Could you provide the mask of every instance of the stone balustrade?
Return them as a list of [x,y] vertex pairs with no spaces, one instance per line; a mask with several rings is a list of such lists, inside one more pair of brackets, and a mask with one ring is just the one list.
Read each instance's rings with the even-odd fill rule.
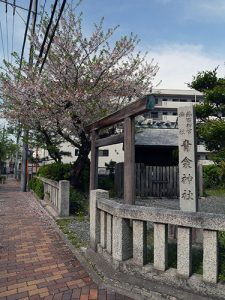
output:
[[62,180],[58,182],[45,178],[41,177],[37,177],[43,182],[44,186],[44,199],[51,202],[51,203],[54,207],[58,213],[58,215],[62,217],[66,217],[69,216],[69,203],[70,185],[69,181],[65,180]]
[[225,216],[210,213],[194,212],[186,212],[177,210],[122,204],[109,200],[107,192],[102,190],[92,190],[90,196],[90,240],[92,249],[97,251],[99,246],[110,255],[113,261],[121,262],[133,258],[134,265],[143,266],[146,264],[147,244],[147,222],[152,222],[154,225],[154,269],[164,271],[168,268],[168,224],[177,225],[177,275],[188,277],[192,274],[192,229],[203,229],[203,281],[212,283],[216,283],[218,279],[218,231],[225,231]]

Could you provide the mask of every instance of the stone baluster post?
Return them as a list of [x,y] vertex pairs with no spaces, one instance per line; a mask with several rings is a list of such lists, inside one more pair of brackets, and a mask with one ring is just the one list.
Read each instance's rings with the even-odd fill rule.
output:
[[91,190],[90,193],[90,244],[91,248],[95,251],[97,251],[97,246],[100,242],[100,213],[97,207],[97,200],[100,199],[107,199],[109,198],[109,194],[107,191],[99,189],[95,189],[97,190]]
[[132,257],[132,229],[130,226],[130,220],[117,217],[113,216],[113,226],[112,247],[112,255],[115,260],[122,261],[128,259]]
[[58,207],[59,215],[62,217],[68,217],[69,215],[69,205],[70,187],[70,182],[66,180],[62,180],[60,181],[59,182],[59,188],[58,203]]
[[203,230],[203,280],[208,282],[215,283],[217,282],[218,278],[218,233],[217,231],[209,230]]
[[192,229],[190,228],[182,227],[178,227],[178,231],[177,250],[177,270],[178,274],[183,276],[188,277],[191,275],[192,269],[192,264],[191,247],[192,233]]
[[154,268],[158,270],[164,271],[167,269],[168,265],[168,225],[166,224],[154,223]]
[[136,264],[142,266],[146,263],[147,257],[147,222],[139,221],[135,221],[137,220],[133,221],[133,258]]

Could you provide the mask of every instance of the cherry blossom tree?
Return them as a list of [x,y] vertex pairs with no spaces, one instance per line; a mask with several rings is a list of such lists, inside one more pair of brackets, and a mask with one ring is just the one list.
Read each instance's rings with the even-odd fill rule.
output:
[[90,149],[90,139],[84,130],[85,125],[116,110],[139,97],[151,92],[152,82],[158,70],[158,66],[153,61],[147,62],[146,56],[135,50],[139,41],[136,35],[124,36],[114,43],[112,39],[117,27],[104,31],[103,20],[94,25],[94,31],[88,36],[84,34],[82,15],[77,15],[73,7],[68,5],[61,19],[45,63],[42,70],[43,56],[39,57],[42,42],[50,16],[45,16],[40,26],[41,35],[31,37],[34,48],[34,59],[37,63],[31,68],[27,62],[23,62],[21,71],[13,65],[6,64],[7,71],[1,78],[2,97],[4,104],[5,115],[10,119],[18,120],[24,125],[36,130],[48,132],[53,132],[79,149],[79,156],[74,164],[73,183],[76,187],[82,168],[87,160]]

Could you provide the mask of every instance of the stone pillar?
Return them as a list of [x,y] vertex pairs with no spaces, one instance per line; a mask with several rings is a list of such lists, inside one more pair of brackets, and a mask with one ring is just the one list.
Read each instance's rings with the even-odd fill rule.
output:
[[154,223],[154,268],[159,270],[164,271],[167,269],[168,265],[168,226],[169,225],[165,224]]
[[107,214],[107,231],[106,246],[107,251],[111,254],[112,252],[112,216],[109,214]]
[[103,190],[98,189],[96,190],[91,190],[90,193],[90,244],[91,248],[95,251],[97,250],[97,245],[100,241],[100,213],[98,209],[97,208],[97,200],[102,198],[107,199],[109,198],[109,196],[108,192]]
[[100,213],[100,243],[103,248],[106,248],[106,221],[107,223],[106,218],[106,212],[102,211]]
[[183,276],[188,277],[191,275],[192,269],[192,257],[191,246],[192,228],[178,227],[178,231],[177,250],[177,272],[178,274]]
[[[66,180],[62,180],[60,181],[59,182],[59,189],[58,202],[58,206],[59,216],[64,217],[68,217],[69,215],[69,205],[70,187],[70,182]],[[53,196],[52,194],[51,196]]]
[[146,264],[147,258],[147,222],[139,221],[135,221],[137,220],[133,221],[133,258],[135,262],[135,264],[142,266],[145,264]]
[[126,219],[123,219],[116,217],[113,216],[113,227],[112,248],[112,255],[114,259],[121,261],[128,259],[132,257],[132,230],[130,226],[130,220]]
[[207,282],[216,283],[218,279],[218,235],[217,231],[208,230],[204,230],[203,233],[203,280]]
[[183,211],[187,211],[194,212],[198,211],[198,192],[197,185],[198,187],[197,176],[197,161],[196,159],[197,147],[195,129],[195,111],[192,105],[191,106],[183,107],[178,107],[178,123],[179,133],[178,137],[179,153],[179,175],[180,197],[180,209]]

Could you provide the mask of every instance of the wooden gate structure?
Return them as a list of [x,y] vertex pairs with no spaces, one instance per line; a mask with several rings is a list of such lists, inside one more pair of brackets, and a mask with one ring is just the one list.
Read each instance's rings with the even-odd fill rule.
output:
[[[155,98],[153,94],[145,96],[145,97],[134,102],[118,111],[111,114],[106,117],[99,120],[85,127],[86,133],[91,133],[91,157],[90,180],[90,190],[95,190],[98,186],[98,148],[104,146],[112,145],[113,144],[124,143],[124,176],[123,174],[124,182],[124,202],[127,204],[135,204],[135,194],[136,196],[135,187],[135,120],[134,122],[135,117],[144,113],[151,110],[162,110],[164,107],[155,107]],[[99,132],[100,130],[114,125],[123,122],[124,129],[124,133],[103,138],[99,138]],[[177,111],[174,108],[170,110]]]
[[[179,170],[178,166],[147,166],[143,164],[137,163],[135,164],[136,192],[136,196],[143,197],[141,198],[148,197],[164,197],[175,198],[179,197]],[[114,182],[116,195],[120,198],[123,197],[123,186],[124,188],[123,179],[123,163],[118,163],[115,167],[115,178]]]

